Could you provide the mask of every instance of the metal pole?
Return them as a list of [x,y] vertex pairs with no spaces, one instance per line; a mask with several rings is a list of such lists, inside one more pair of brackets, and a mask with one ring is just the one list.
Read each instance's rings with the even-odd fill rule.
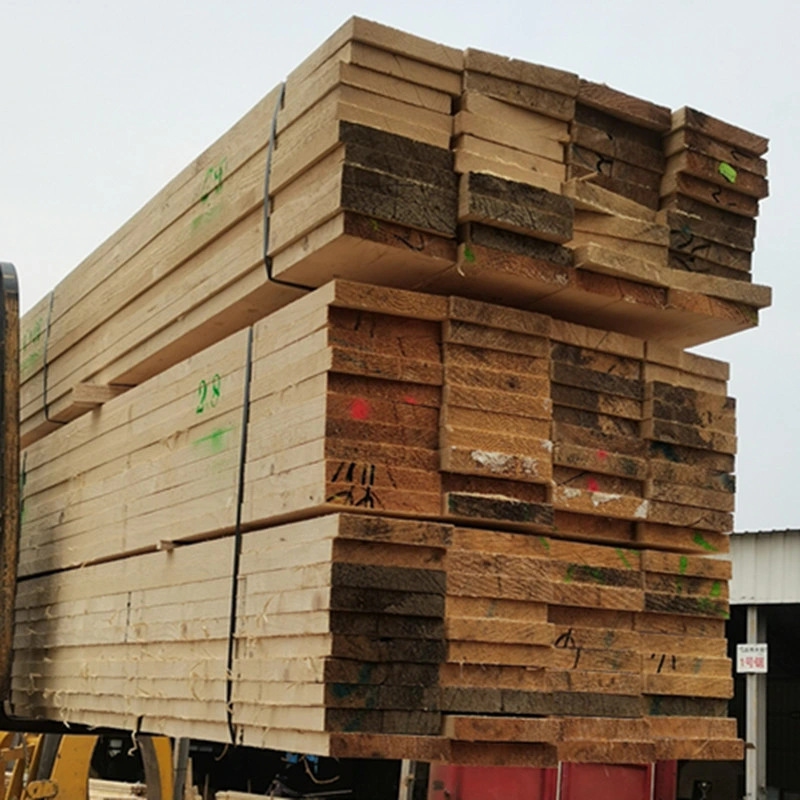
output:
[[[756,723],[758,747],[756,751],[756,765],[758,800],[766,800],[767,794],[767,688],[768,674],[757,674],[756,690],[758,698],[757,707],[758,713]],[[767,643],[767,615],[765,609],[761,609],[758,615],[757,625],[758,639],[759,643]]]
[[190,739],[186,738],[177,738],[174,754],[174,783],[173,794],[174,800],[184,800],[186,788],[186,780],[188,767]]
[[[760,696],[758,675],[753,673],[747,673],[746,681],[745,782],[745,800],[759,800],[759,757],[766,746],[766,742],[758,735],[764,733],[759,730],[760,705],[763,698]],[[747,644],[758,644],[759,620],[758,607],[754,605],[747,605],[746,638]]]

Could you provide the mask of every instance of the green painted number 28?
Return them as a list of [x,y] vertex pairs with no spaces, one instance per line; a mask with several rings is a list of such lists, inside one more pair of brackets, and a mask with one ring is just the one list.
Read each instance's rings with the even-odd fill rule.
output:
[[201,380],[197,389],[197,399],[196,413],[201,415],[207,407],[215,408],[219,401],[221,393],[221,384],[222,380],[220,374],[215,374],[209,383],[204,379]]

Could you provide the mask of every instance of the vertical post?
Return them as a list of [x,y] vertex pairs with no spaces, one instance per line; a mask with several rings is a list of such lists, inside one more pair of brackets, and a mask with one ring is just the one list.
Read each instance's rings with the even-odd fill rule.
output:
[[[767,686],[768,674],[756,674],[758,702],[757,706],[758,714],[756,723],[759,746],[756,752],[756,765],[758,800],[766,800],[767,794]],[[757,624],[758,642],[767,644],[767,617],[765,609],[761,609],[758,617]]]
[[405,759],[401,763],[399,786],[398,800],[413,800],[413,792],[415,776],[414,773],[415,762]]
[[[745,791],[746,800],[763,800],[766,795],[766,676],[748,672],[746,676],[746,716]],[[755,605],[749,605],[747,609],[746,628],[746,639],[748,644],[756,644],[764,641],[759,636],[765,634],[765,621],[760,621],[759,608]]]
[[187,738],[179,738],[176,742],[176,746],[174,752],[174,769],[173,792],[174,800],[184,800],[186,788],[186,782],[188,766],[190,740]]

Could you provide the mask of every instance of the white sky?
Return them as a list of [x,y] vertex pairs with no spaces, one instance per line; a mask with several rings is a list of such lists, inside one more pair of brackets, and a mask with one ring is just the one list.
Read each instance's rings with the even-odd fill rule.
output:
[[739,0],[550,0],[473,2],[342,0],[220,0],[111,2],[107,0],[0,0],[0,259],[14,262],[20,273],[23,309],[31,306],[209,144],[223,133],[347,18],[355,13],[459,48],[471,46],[563,68],[672,108],[690,105],[770,138],[770,198],[762,202],[754,267],[755,281],[774,286],[774,307],[762,312],[762,328],[701,348],[699,352],[732,362],[731,393],[739,402],[737,530],[800,527],[800,427],[797,311],[791,311],[800,294],[800,271],[788,250],[797,226],[795,191],[800,182],[799,50],[800,5],[789,0],[746,3]]

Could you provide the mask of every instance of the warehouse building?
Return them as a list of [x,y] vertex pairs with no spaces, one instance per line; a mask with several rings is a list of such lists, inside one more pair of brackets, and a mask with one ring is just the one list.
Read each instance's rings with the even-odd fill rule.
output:
[[[731,616],[727,633],[730,655],[734,663],[734,695],[729,713],[737,718],[739,736],[747,742],[745,764],[690,762],[681,768],[678,798],[723,798],[744,797],[748,800],[800,800],[800,669],[798,639],[798,612],[800,608],[800,530],[742,532],[731,537],[733,576],[730,586]],[[738,651],[739,645],[767,645],[766,659],[762,663],[763,647]],[[742,672],[738,669],[760,671]]]

